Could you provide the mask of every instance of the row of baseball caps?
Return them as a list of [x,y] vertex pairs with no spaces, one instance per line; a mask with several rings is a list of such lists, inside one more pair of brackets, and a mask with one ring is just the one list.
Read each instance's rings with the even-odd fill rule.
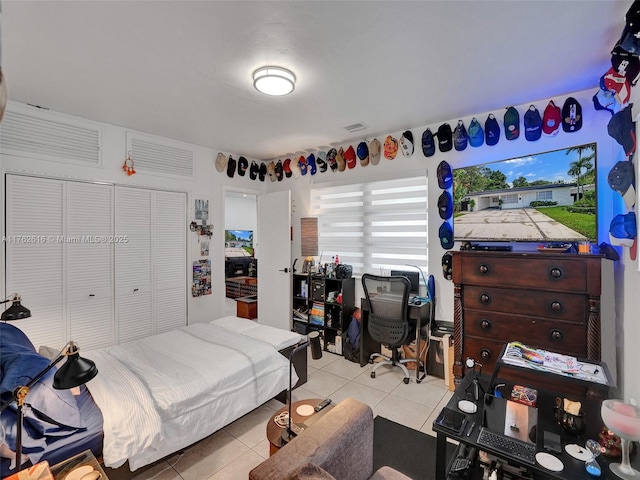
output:
[[[271,181],[309,174],[314,176],[317,172],[340,171],[355,168],[358,158],[361,166],[378,165],[382,153],[387,160],[395,160],[400,144],[402,154],[406,157],[412,156],[414,152],[414,140],[412,132],[408,130],[401,135],[400,142],[394,137],[388,134],[382,146],[376,138],[368,144],[362,140],[355,149],[351,145],[346,148],[332,148],[327,152],[310,153],[306,158],[303,154],[297,159],[288,159],[259,164],[253,160],[250,166],[247,159],[242,156],[236,161],[233,157],[218,153],[215,163],[218,172],[226,172],[229,177],[233,177],[237,171],[238,175],[244,176],[248,169],[251,180],[258,178],[263,182],[268,175]],[[467,146],[478,147],[485,143],[491,146],[497,144],[500,138],[500,126],[494,115],[490,114],[485,122],[484,129],[476,118],[472,118],[468,130],[461,119],[453,130],[448,123],[442,124],[434,134],[429,127],[422,134],[422,150],[425,157],[433,156],[436,152],[436,139],[440,152],[449,152],[453,147],[457,151],[465,150]],[[533,104],[528,108],[523,117],[524,134],[527,141],[536,141],[543,135],[554,136],[559,132],[561,125],[565,132],[575,132],[582,127],[582,107],[573,97],[568,97],[561,111],[551,99],[542,116]],[[506,140],[516,140],[520,134],[520,115],[516,107],[508,107],[504,115],[504,130]]]

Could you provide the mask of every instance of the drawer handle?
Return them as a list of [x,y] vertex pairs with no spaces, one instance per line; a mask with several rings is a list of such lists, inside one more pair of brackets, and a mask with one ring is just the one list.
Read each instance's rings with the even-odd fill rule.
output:
[[484,275],[485,273],[486,275],[489,271],[489,269],[487,265],[483,264],[482,263],[479,267],[479,272]]
[[490,359],[492,355],[490,350],[485,348],[480,351],[480,355],[483,360],[485,360],[485,361]]
[[481,322],[481,328],[485,330],[490,330],[491,328],[491,321],[487,319],[482,319]]
[[558,342],[562,341],[563,337],[562,331],[555,329],[551,331],[551,340],[557,342]]
[[555,267],[550,270],[550,276],[555,279],[557,279],[561,278],[563,274],[561,269],[557,267]]
[[480,295],[480,302],[485,305],[490,303],[491,302],[491,298],[489,294],[484,293]]
[[89,297],[95,297],[95,294],[89,294]]
[[551,304],[551,310],[555,312],[559,312],[563,309],[562,304],[558,301],[553,301]]

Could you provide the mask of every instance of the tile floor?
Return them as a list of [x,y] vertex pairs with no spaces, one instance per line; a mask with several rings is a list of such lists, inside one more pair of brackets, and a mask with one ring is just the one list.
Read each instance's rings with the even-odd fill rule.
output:
[[[433,434],[431,426],[435,416],[453,395],[446,388],[442,379],[429,376],[418,385],[412,376],[410,384],[404,384],[401,369],[384,367],[377,370],[375,380],[370,377],[371,365],[363,367],[330,353],[325,353],[321,360],[313,360],[309,356],[308,382],[293,392],[293,401],[309,398],[331,398],[335,404],[347,397],[352,397],[371,406],[375,415],[379,415],[425,433]],[[151,468],[136,476],[134,480],[235,480],[248,478],[248,472],[269,456],[269,445],[266,435],[266,424],[275,411],[284,406],[279,401],[271,400],[224,428],[185,450],[181,456],[177,454],[157,463]]]

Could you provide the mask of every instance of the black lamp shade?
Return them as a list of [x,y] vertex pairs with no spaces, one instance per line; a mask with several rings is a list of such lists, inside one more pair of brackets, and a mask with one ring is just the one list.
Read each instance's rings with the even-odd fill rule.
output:
[[97,375],[98,369],[93,361],[80,357],[78,352],[69,356],[66,361],[57,371],[54,376],[53,387],[56,389],[69,389],[86,383]]
[[311,346],[311,350],[312,358],[315,360],[322,358],[322,349],[320,336],[318,331],[314,331],[309,333],[309,341]]
[[13,300],[12,305],[8,308],[1,314],[0,319],[3,321],[9,321],[22,319],[27,318],[32,316],[30,310],[25,307],[21,304],[20,300]]

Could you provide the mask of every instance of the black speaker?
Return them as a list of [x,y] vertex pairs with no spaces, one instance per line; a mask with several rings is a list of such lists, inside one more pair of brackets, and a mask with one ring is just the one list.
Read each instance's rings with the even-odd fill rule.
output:
[[338,266],[337,264],[335,271],[335,275],[337,279],[348,279],[352,277],[352,270],[353,270],[351,265],[343,264],[339,264]]

